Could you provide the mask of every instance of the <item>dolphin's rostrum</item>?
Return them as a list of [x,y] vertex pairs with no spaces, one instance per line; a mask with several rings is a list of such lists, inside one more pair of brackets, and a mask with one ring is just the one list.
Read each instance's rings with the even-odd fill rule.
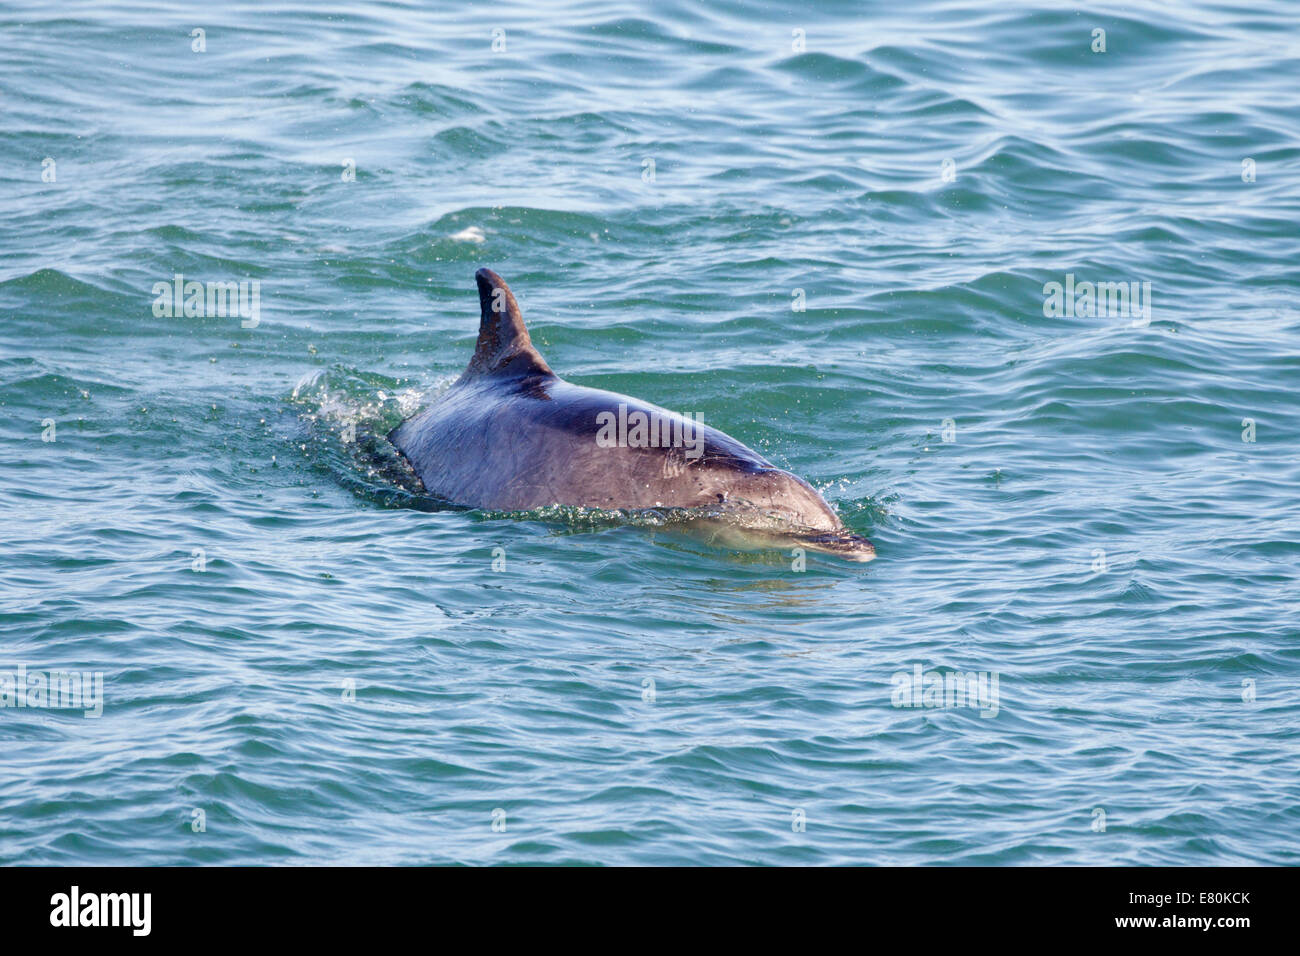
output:
[[779,538],[786,547],[804,546],[862,562],[875,556],[870,542],[846,530],[829,504],[804,480],[775,467],[739,441],[694,419],[624,395],[568,383],[556,376],[532,344],[514,296],[500,276],[485,267],[476,273],[482,313],[476,349],[463,374],[437,401],[393,430],[388,439],[407,459],[429,493],[456,505],[494,510],[522,511],[554,505],[616,510],[691,509],[703,517]]

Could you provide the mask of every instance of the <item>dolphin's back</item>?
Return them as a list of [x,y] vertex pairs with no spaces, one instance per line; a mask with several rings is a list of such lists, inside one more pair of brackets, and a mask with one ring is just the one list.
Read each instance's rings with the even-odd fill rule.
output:
[[[724,433],[658,406],[612,392],[575,385],[551,375],[547,379],[457,383],[436,403],[395,429],[389,439],[406,456],[429,492],[459,505],[520,511],[555,504],[600,508],[700,507],[725,501],[714,488],[716,471],[729,476],[773,469],[762,457]],[[618,421],[637,420],[638,412],[657,436],[667,436],[667,446],[607,442],[603,437],[617,433]]]

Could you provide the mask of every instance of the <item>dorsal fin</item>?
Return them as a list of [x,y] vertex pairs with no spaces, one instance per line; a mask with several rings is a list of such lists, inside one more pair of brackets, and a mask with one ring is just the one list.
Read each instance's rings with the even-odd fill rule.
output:
[[465,376],[502,374],[507,375],[553,374],[546,362],[533,346],[517,302],[504,280],[490,269],[481,268],[476,273],[481,313],[480,327],[475,352],[466,369]]

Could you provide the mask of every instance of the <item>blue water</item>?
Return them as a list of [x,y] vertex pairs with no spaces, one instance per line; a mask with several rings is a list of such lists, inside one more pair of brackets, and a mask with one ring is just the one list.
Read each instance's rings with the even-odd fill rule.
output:
[[[12,3],[0,8],[0,701],[0,860],[7,863],[1300,864],[1300,505],[1300,144],[1300,35],[1294,5],[992,3],[673,3],[654,4],[456,5]],[[440,509],[413,484],[380,436],[460,373],[477,332],[474,270],[488,264],[510,281],[544,357],[565,378],[694,413],[812,482],[880,555],[868,566],[771,551],[732,552],[666,525],[563,511],[506,516]],[[203,283],[258,281],[257,316],[155,314],[156,286],[178,275]],[[18,667],[101,675],[102,715],[19,703]],[[997,677],[997,706],[895,706],[914,668]],[[1136,282],[1143,306],[1054,309],[1046,286]]]

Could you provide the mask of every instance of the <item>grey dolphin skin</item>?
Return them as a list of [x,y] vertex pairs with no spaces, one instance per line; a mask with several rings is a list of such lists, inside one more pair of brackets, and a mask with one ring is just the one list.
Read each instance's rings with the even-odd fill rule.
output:
[[392,430],[388,439],[405,456],[429,493],[457,506],[520,512],[556,504],[610,510],[691,509],[715,524],[756,534],[780,547],[799,546],[857,561],[870,561],[876,553],[869,541],[846,530],[835,512],[807,482],[776,467],[735,439],[694,419],[627,396],[568,383],[556,376],[532,344],[515,298],[502,278],[486,267],[476,273],[482,317],[475,351],[464,373],[436,402]]

